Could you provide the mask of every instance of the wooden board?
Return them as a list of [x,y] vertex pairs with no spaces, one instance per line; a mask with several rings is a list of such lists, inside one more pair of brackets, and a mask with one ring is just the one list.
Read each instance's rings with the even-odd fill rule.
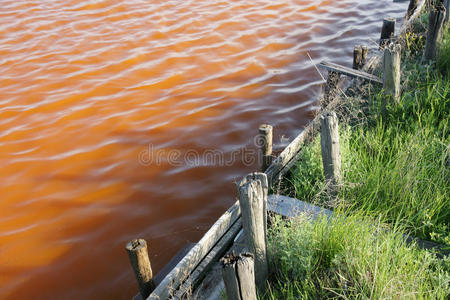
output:
[[357,78],[365,80],[370,82],[382,84],[383,83],[382,79],[381,79],[374,75],[358,70],[357,70],[343,66],[334,63],[323,61],[317,66],[323,68],[329,71],[335,72],[348,76],[352,78]]
[[167,299],[177,290],[180,285],[193,271],[205,257],[240,216],[240,210],[239,203],[237,202],[228,210],[223,214],[203,237],[171,271],[160,283],[147,299]]
[[302,215],[311,217],[314,221],[318,217],[322,215],[326,215],[328,217],[332,217],[333,213],[332,211],[312,204],[307,202],[281,195],[268,195],[268,201],[267,206],[268,210],[282,216],[289,218],[293,218]]
[[176,299],[183,299],[183,297],[189,297],[192,292],[210,269],[213,264],[221,258],[233,243],[234,239],[242,228],[242,222],[240,217],[230,228],[227,232],[212,249],[181,286],[175,294],[173,298]]

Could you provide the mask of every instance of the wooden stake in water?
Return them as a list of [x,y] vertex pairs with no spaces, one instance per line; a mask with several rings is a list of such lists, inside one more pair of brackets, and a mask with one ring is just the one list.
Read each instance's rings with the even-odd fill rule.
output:
[[273,127],[270,125],[264,124],[259,126],[259,132],[258,143],[260,148],[261,170],[263,172],[268,168],[272,161],[272,153],[273,131]]
[[152,270],[148,254],[147,245],[146,241],[143,239],[135,239],[126,244],[126,249],[127,253],[138,283],[140,293],[145,300],[155,288],[155,284],[153,278]]
[[395,32],[395,28],[396,22],[395,18],[386,18],[384,19],[383,20],[383,25],[382,25],[380,41],[380,46],[384,46],[388,44],[389,44],[390,39],[394,36]]
[[[397,103],[400,99],[400,92],[401,94],[400,86],[401,72],[400,74],[401,60],[401,48],[400,44],[391,44],[384,49],[383,64],[383,87],[385,91],[386,95],[389,99],[394,99]],[[386,103],[382,104],[385,106]]]
[[436,8],[432,6],[429,17],[429,23],[427,35],[425,51],[425,56],[424,54],[426,60],[436,60],[437,54],[437,43],[441,40],[443,31],[443,27],[445,18],[445,9],[442,5]]
[[268,267],[265,228],[266,220],[263,219],[267,216],[265,199],[267,199],[267,188],[264,186],[267,185],[267,176],[263,173],[256,173],[264,179],[262,183],[260,179],[250,179],[251,174],[240,183],[239,189],[239,200],[241,211],[244,233],[246,236],[247,249],[254,255],[255,263],[255,279],[257,286],[262,287],[268,276]]
[[320,128],[322,158],[325,177],[328,183],[329,189],[332,195],[335,196],[337,192],[338,188],[341,183],[341,160],[338,125],[338,119],[335,112],[331,112],[321,116],[321,130]]
[[222,265],[222,273],[228,300],[257,300],[255,281],[253,254],[249,253],[243,253],[237,256],[233,254],[228,255],[221,259]]

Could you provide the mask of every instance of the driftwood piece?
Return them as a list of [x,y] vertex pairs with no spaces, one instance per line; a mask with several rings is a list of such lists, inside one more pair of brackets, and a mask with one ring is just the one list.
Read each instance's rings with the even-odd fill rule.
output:
[[260,153],[261,171],[264,172],[271,163],[272,161],[272,153],[273,131],[273,127],[270,125],[264,124],[259,126],[259,134],[258,138],[257,143],[260,149]]
[[446,11],[443,6],[435,7],[430,7],[429,23],[426,40],[425,53],[424,55],[426,60],[436,60],[437,54],[438,44],[442,37],[443,32],[443,28],[445,17]]
[[254,263],[253,255],[250,253],[243,253],[237,256],[231,254],[226,256],[221,260],[223,268],[222,270],[223,278],[225,285],[228,300],[257,300],[256,288],[255,284]]
[[149,296],[150,299],[168,299],[169,297],[192,272],[225,233],[233,225],[240,215],[240,208],[239,203],[235,203],[229,210],[223,214],[201,239],[162,281]]
[[125,247],[131,264],[137,280],[140,293],[144,299],[152,292],[155,287],[152,270],[148,254],[147,245],[146,241],[143,239],[136,239],[127,243],[126,247]]
[[383,64],[383,88],[388,98],[396,101],[397,103],[399,100],[401,91],[400,86],[401,72],[400,74],[401,60],[401,48],[400,44],[393,44],[393,43],[384,49]]
[[[265,211],[265,200],[267,197],[263,184],[260,179],[254,180],[243,180],[239,187],[239,201],[241,208],[243,227],[248,249],[254,256],[255,260],[255,278],[257,286],[263,286],[264,283],[268,276],[268,268],[265,225],[266,223],[265,217],[267,213]],[[262,177],[266,177],[265,173],[260,173]]]

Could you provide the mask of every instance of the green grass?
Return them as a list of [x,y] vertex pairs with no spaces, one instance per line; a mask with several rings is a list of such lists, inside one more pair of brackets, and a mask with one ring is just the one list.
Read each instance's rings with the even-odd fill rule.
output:
[[[384,99],[382,91],[374,93],[367,102],[366,114],[361,120],[340,125],[340,133],[342,161],[343,185],[338,196],[339,204],[327,202],[328,197],[325,190],[319,139],[302,150],[302,159],[291,173],[288,180],[297,198],[322,205],[334,207],[341,205],[354,211],[362,211],[366,214],[377,216],[381,214],[386,222],[402,224],[404,231],[423,238],[450,245],[450,147],[449,129],[450,111],[449,77],[442,76],[440,71],[422,63],[420,56],[411,56],[403,61],[404,90],[400,104],[388,104],[385,111],[381,108]],[[447,38],[440,54],[450,56],[450,42]]]
[[449,292],[449,259],[440,260],[430,253],[405,244],[404,240],[398,231],[387,231],[382,225],[361,216],[349,216],[328,221],[324,218],[313,223],[301,217],[286,224],[278,218],[269,233],[269,250],[272,274],[266,289],[266,293],[260,298],[269,299],[316,299],[331,298],[354,299],[445,299]]

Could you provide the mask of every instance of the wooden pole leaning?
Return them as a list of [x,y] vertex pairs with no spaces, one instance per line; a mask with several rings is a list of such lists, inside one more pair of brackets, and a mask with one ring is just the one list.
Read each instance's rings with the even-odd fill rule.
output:
[[445,17],[446,12],[444,6],[435,7],[431,6],[430,8],[429,23],[426,40],[425,52],[424,55],[426,60],[428,61],[432,60],[436,60],[438,44],[442,37]]
[[273,132],[273,127],[270,125],[264,124],[259,126],[259,134],[257,143],[260,149],[260,153],[261,171],[263,172],[268,168],[272,161],[272,154]]
[[155,288],[155,284],[153,278],[152,270],[148,254],[147,244],[144,239],[136,239],[127,243],[126,248],[125,246],[132,267],[135,274],[137,280],[140,293],[145,300]]
[[381,31],[380,42],[380,46],[383,47],[388,44],[389,44],[390,39],[394,36],[395,32],[396,21],[395,18],[384,18],[382,27]]
[[267,193],[268,192],[267,177],[265,173],[253,173],[244,178],[239,185],[239,199],[244,233],[246,236],[246,242],[248,251],[254,255],[255,273],[255,282],[258,287],[262,287],[268,276],[268,265],[266,239],[267,213],[266,209]]
[[321,125],[320,129],[322,158],[325,177],[327,181],[330,193],[333,197],[336,196],[338,189],[341,183],[341,159],[338,124],[338,119],[335,112],[331,112],[321,116]]
[[233,254],[228,255],[221,259],[222,267],[222,274],[226,290],[227,298],[229,300],[257,300],[255,281],[255,274],[254,259],[252,253],[243,253],[237,256]]
[[[400,44],[396,43],[392,43],[384,49],[383,63],[383,88],[385,92],[388,99],[392,99],[397,102],[400,100],[401,88],[400,90],[401,68],[401,48]],[[385,108],[386,102],[383,105]]]

